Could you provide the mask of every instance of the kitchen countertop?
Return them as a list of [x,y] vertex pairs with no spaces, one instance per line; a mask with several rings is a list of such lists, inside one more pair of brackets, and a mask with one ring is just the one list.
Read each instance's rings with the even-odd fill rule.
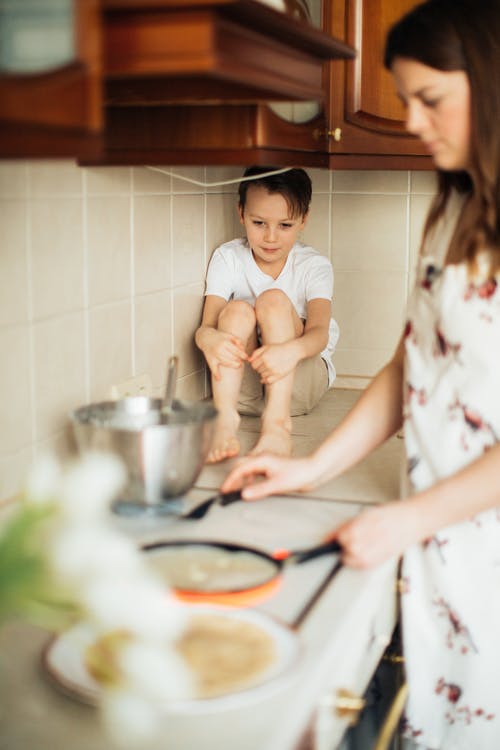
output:
[[[316,750],[331,750],[339,743],[348,722],[338,717],[331,705],[339,689],[362,695],[390,639],[396,617],[395,560],[368,572],[341,568],[295,631],[302,645],[302,658],[274,693],[255,698],[250,706],[237,706],[222,712],[203,711],[199,717],[169,715],[163,735],[166,747],[177,750],[293,750],[315,715]],[[300,548],[319,542],[328,530],[362,510],[363,503],[379,502],[397,495],[401,441],[395,439],[347,475],[306,496],[278,496],[255,503],[236,503],[225,508],[215,507],[201,522],[145,518],[136,520],[112,516],[114,524],[140,543],[166,538],[207,538],[242,542],[270,551],[280,547]],[[0,750],[110,750],[109,740],[102,732],[96,711],[61,694],[46,678],[40,666],[40,653],[50,634],[26,624],[13,624],[0,629]],[[286,566],[278,592],[255,608],[292,626],[302,609],[336,564],[338,556],[331,554],[302,564]],[[308,452],[336,423],[358,396],[357,392],[332,390],[313,414],[293,419],[294,450],[299,454]],[[205,467],[196,485],[185,499],[187,507],[211,495],[217,489],[231,462]],[[256,440],[259,420],[243,419],[240,432],[244,450]]]
[[[365,459],[343,475],[322,485],[309,494],[314,497],[366,504],[381,502],[399,497],[400,468],[404,450],[403,441],[395,435]],[[360,390],[332,388],[328,391],[317,406],[307,415],[292,418],[292,435],[294,455],[305,455],[314,450],[340,421],[355,403],[361,394]],[[195,486],[216,489],[237,459],[230,459],[218,464],[205,466]],[[239,433],[243,454],[250,450],[257,441],[260,428],[260,419],[251,417],[242,417]]]

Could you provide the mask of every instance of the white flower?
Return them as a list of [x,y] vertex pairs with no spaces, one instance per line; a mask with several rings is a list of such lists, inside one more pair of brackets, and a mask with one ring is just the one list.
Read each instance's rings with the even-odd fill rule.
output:
[[147,698],[131,689],[113,689],[104,692],[100,705],[104,725],[115,744],[121,748],[130,748],[141,747],[159,733],[161,716],[160,712]]
[[45,454],[38,458],[32,467],[28,475],[25,486],[25,494],[27,501],[34,504],[42,505],[53,503],[57,498],[60,486],[61,476],[61,471],[59,463],[53,455],[49,454]]
[[101,710],[105,726],[115,743],[122,748],[144,748],[145,743],[158,738],[164,715],[164,708],[168,701],[190,698],[193,694],[193,680],[180,656],[166,645],[156,646],[143,641],[133,641],[122,647],[118,653],[117,662],[124,683],[104,691],[101,703]]
[[135,544],[128,538],[102,525],[64,526],[60,525],[53,541],[50,555],[52,566],[58,577],[69,585],[80,586],[97,579],[102,575],[119,577],[137,574],[143,564]]
[[130,685],[143,696],[154,703],[163,704],[167,701],[185,699],[193,696],[194,687],[192,677],[180,655],[171,647],[164,644],[158,645],[143,641],[133,641],[123,647],[119,654],[118,661],[121,673],[124,677],[125,683]]
[[92,522],[106,515],[109,510],[110,502],[114,499],[125,484],[127,476],[125,466],[121,460],[112,454],[95,452],[88,452],[68,469],[63,478],[60,490],[60,499],[63,515],[71,521],[78,523]]
[[167,642],[178,637],[186,621],[185,609],[171,595],[167,587],[148,575],[123,577],[107,576],[104,570],[100,577],[90,582],[82,593],[81,600],[88,613],[89,618],[104,632],[108,630],[123,629],[144,638],[149,638],[159,642]]
[[[96,647],[101,639],[116,646],[110,665],[105,650],[96,654],[102,661],[102,675],[97,668],[96,677],[101,687],[101,712],[111,740],[123,748],[142,748],[159,738],[167,702],[191,697],[194,691],[193,677],[174,645],[187,623],[187,608],[173,596],[166,582],[151,568],[133,540],[113,528],[109,522],[109,506],[126,482],[127,473],[122,461],[108,454],[90,452],[63,471],[54,457],[45,456],[37,461],[27,480],[26,501],[41,504],[53,504],[58,512],[45,527],[41,542],[43,554],[57,580],[65,585],[95,633]],[[112,668],[113,680],[106,678],[106,667]]]

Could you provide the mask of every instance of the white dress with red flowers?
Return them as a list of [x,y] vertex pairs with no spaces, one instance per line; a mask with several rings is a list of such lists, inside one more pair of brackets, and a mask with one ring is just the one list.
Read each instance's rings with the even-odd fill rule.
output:
[[[500,507],[440,531],[424,544],[411,547],[404,556],[402,572],[406,590],[401,599],[404,652],[409,694],[403,732],[416,746],[436,750],[500,750]],[[442,222],[429,240],[420,259],[414,292],[409,302],[405,339],[405,439],[410,492],[422,490],[476,459],[500,439],[500,276],[489,278],[485,263],[472,279],[464,264],[444,266],[443,261],[461,202],[455,195]]]

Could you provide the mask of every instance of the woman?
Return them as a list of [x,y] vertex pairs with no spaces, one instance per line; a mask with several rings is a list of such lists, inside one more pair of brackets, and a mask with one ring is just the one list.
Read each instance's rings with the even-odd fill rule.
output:
[[[496,0],[428,0],[401,19],[388,34],[385,59],[407,111],[407,129],[426,144],[438,170],[439,190],[426,222],[415,288],[408,307],[407,322],[394,357],[376,377],[351,412],[310,457],[286,461],[272,456],[250,458],[231,473],[222,486],[223,491],[245,484],[244,497],[251,500],[268,494],[314,487],[350,468],[404,424],[410,498],[369,509],[333,531],[343,548],[344,563],[362,569],[403,554],[402,571],[406,589],[401,600],[403,639],[409,693],[404,730],[409,746],[448,750],[490,750],[500,747],[500,701],[497,684],[500,667],[500,301],[500,3]],[[262,482],[248,486],[253,475],[265,476]]]

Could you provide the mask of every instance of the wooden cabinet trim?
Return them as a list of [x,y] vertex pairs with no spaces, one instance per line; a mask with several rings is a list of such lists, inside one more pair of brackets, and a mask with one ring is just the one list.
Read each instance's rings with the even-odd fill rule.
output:
[[313,57],[324,60],[340,57],[351,57],[355,54],[353,48],[340,38],[333,38],[330,34],[302,22],[283,12],[278,11],[256,0],[101,0],[106,26],[113,17],[132,18],[146,13],[165,14],[181,12],[193,16],[202,9],[209,9],[214,16],[232,20],[244,29],[251,29],[293,48],[309,54]]
[[[151,81],[153,75],[164,81],[166,93],[162,101],[158,85],[154,95],[155,103],[165,104],[193,100],[193,94],[188,87],[191,78],[207,80],[201,97],[205,102],[217,97],[223,100],[239,101],[236,85],[242,85],[244,101],[254,95],[254,101],[323,99],[322,72],[323,62],[333,57],[351,56],[355,53],[348,45],[313,27],[267,7],[257,0],[215,0],[200,4],[192,2],[173,3],[168,0],[145,1],[105,0],[103,4],[105,77],[114,103],[132,104],[140,100],[147,102],[154,87]],[[129,84],[113,87],[113,82],[127,79]],[[147,79],[144,94],[140,92],[142,80]],[[130,100],[125,99],[127,92],[134,92]],[[228,82],[228,92],[224,91],[223,82]]]
[[[244,29],[225,19],[215,18],[204,12],[190,19],[182,14],[173,14],[170,18],[145,16],[135,21],[123,23],[123,19],[107,28],[105,39],[105,76],[108,89],[113,90],[114,81],[127,81],[127,85],[114,88],[113,99],[114,103],[130,103],[125,94],[129,90],[135,91],[133,101],[141,98],[147,102],[147,91],[151,89],[151,82],[155,77],[160,85],[156,87],[156,102],[168,104],[166,92],[161,100],[161,83],[170,97],[178,96],[180,101],[193,100],[193,93],[189,87],[189,76],[206,79],[201,99],[206,100],[213,96],[211,86],[215,84],[219,96],[224,99],[223,83],[227,81],[237,91],[236,86],[242,84],[258,98],[274,98],[277,91],[282,98],[302,99],[324,97],[321,82],[322,66],[308,54],[290,48],[250,29]],[[146,96],[141,96],[141,84],[146,79]],[[177,82],[177,86],[168,85]]]

